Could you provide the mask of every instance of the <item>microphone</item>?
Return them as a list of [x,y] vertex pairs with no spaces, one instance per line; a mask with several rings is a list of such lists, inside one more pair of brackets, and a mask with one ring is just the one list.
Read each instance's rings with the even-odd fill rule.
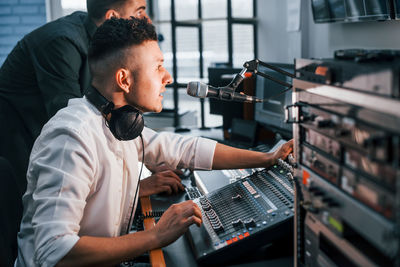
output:
[[234,101],[250,103],[255,103],[264,102],[263,99],[256,98],[256,97],[238,93],[234,91],[234,89],[228,86],[222,87],[215,87],[199,82],[195,82],[193,81],[188,83],[187,88],[187,94],[193,97],[202,98],[206,98],[206,97],[219,99],[226,101]]

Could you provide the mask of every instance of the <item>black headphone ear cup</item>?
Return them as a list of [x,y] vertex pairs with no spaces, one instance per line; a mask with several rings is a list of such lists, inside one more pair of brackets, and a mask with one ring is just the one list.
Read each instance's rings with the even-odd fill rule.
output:
[[138,110],[131,106],[127,105],[122,107],[111,112],[111,117],[109,121],[109,127],[114,136],[119,140],[125,141],[134,139],[140,135],[143,130],[144,126],[144,121],[142,113]]

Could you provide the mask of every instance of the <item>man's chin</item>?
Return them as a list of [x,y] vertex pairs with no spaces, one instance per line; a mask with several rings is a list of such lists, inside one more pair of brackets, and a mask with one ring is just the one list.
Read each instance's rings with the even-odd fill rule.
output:
[[153,112],[158,113],[160,113],[162,111],[163,107],[161,105],[161,107],[154,110]]

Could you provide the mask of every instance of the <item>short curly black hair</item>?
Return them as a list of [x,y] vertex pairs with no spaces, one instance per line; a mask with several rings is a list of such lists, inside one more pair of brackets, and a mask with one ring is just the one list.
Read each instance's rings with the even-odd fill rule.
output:
[[96,31],[91,41],[88,54],[89,62],[94,61],[117,54],[121,54],[124,49],[134,45],[139,45],[147,41],[157,41],[157,36],[155,28],[147,18],[138,19],[133,17],[129,19],[121,19],[112,18],[104,22]]

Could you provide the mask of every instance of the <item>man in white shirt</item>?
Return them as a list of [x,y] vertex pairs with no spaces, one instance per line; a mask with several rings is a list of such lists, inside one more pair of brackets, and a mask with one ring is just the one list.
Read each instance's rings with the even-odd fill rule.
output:
[[[102,101],[96,102],[92,95],[79,99],[70,100],[67,107],[61,110],[45,125],[32,150],[27,177],[28,183],[27,190],[23,198],[24,213],[18,238],[19,251],[16,266],[48,266],[113,265],[129,260],[150,250],[168,245],[180,236],[194,223],[200,226],[202,221],[200,209],[191,201],[172,205],[163,215],[153,229],[127,234],[137,202],[139,174],[138,161],[154,166],[165,164],[171,168],[212,169],[267,167],[275,163],[278,158],[286,158],[293,148],[292,140],[273,153],[263,153],[232,148],[203,138],[184,137],[173,133],[157,133],[147,128],[142,129],[141,112],[161,112],[163,94],[172,78],[163,65],[163,56],[158,46],[154,27],[145,19],[110,19],[97,29],[88,54],[92,76],[92,91]],[[156,188],[150,183],[143,183],[139,192],[156,193],[166,189]],[[179,181],[168,186],[180,186]],[[140,134],[140,138],[131,139]]]

